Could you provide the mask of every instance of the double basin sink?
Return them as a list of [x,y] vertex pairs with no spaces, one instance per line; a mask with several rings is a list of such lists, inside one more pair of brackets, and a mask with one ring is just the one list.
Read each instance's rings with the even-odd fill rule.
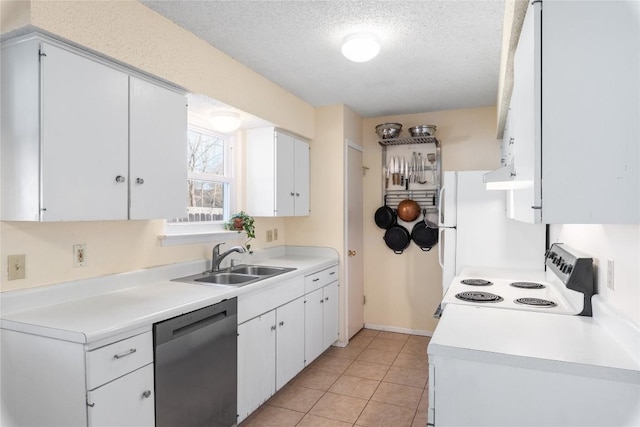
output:
[[173,281],[204,284],[212,284],[238,287],[243,286],[278,275],[295,270],[295,268],[276,267],[272,266],[250,265],[241,265],[217,271],[207,271],[198,274],[175,279]]

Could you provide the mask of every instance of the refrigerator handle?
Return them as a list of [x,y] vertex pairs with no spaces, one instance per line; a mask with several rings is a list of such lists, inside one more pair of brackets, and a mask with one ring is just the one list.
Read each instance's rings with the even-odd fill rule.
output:
[[440,215],[440,224],[444,224],[444,219],[445,221],[443,209],[443,200],[445,193],[445,187],[443,186],[440,190],[438,201],[438,211]]
[[443,237],[445,229],[444,228],[440,228],[438,232],[439,232],[438,241],[439,242],[438,247],[438,261],[442,269],[443,268],[444,269],[443,259],[444,255],[443,253],[444,249],[444,242]]

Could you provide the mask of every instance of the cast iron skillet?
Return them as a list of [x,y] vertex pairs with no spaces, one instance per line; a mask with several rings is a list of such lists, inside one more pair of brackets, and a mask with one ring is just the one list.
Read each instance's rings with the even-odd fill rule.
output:
[[423,210],[423,220],[415,224],[412,230],[411,235],[411,239],[419,246],[421,250],[428,251],[437,243],[438,239],[438,227],[426,223],[426,210]]
[[384,205],[376,210],[374,218],[377,226],[384,229],[388,229],[393,226],[396,222],[396,213],[391,207],[387,206],[386,201],[386,195],[384,201]]
[[409,231],[404,227],[400,225],[396,224],[386,230],[384,237],[385,242],[389,248],[393,250],[395,254],[400,254],[409,246],[411,238]]

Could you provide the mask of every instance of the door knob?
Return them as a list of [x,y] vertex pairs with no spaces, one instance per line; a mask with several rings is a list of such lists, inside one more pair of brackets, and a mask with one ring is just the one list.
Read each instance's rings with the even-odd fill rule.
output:
[[357,252],[352,250],[348,250],[348,256],[351,257],[355,256],[357,253]]

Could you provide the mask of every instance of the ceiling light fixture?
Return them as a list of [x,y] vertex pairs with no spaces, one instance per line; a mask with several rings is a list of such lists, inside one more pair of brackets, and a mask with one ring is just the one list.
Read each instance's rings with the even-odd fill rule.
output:
[[376,36],[370,33],[358,33],[346,37],[343,42],[342,49],[343,55],[350,60],[356,62],[365,62],[370,60],[378,54],[380,50],[380,45]]
[[241,121],[238,114],[234,112],[228,111],[224,111],[215,113],[209,117],[209,121],[211,125],[216,131],[224,133],[229,133],[234,131],[238,129],[241,125]]

